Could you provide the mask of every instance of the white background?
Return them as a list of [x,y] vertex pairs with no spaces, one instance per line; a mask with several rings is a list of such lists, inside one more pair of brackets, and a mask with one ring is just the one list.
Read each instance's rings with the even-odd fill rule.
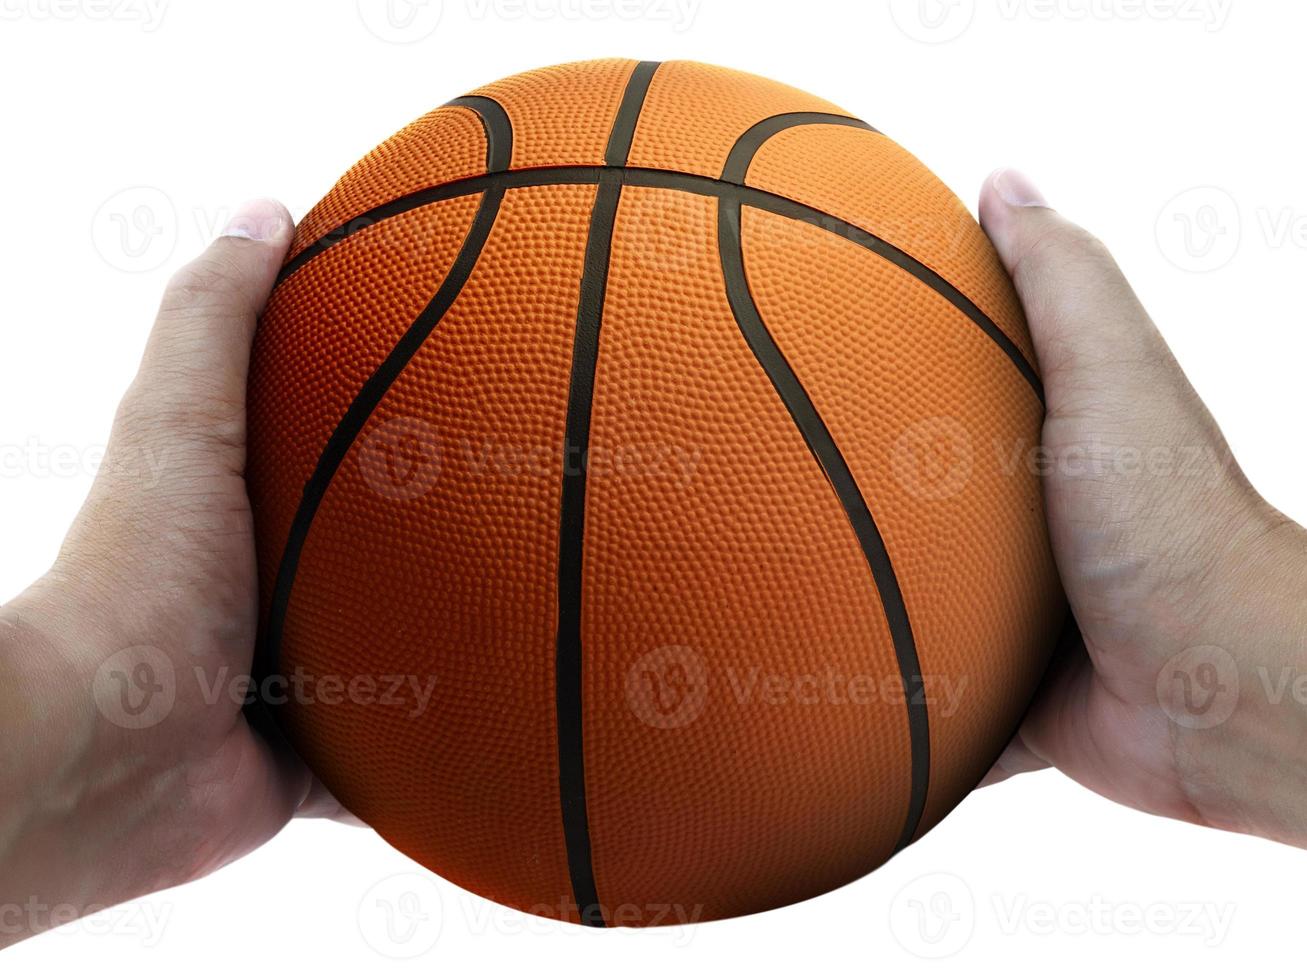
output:
[[[1298,421],[1305,417],[1303,268],[1307,255],[1307,135],[1301,122],[1306,5],[1238,0],[921,0],[845,3],[696,0],[443,0],[415,6],[388,0],[0,0],[0,113],[4,136],[0,262],[5,271],[0,399],[0,595],[11,596],[46,567],[89,484],[116,400],[131,376],[163,281],[221,227],[231,204],[253,195],[280,196],[299,217],[359,155],[415,116],[482,83],[532,66],[606,55],[706,60],[777,77],[839,103],[914,150],[971,204],[988,171],[1011,163],[1032,173],[1058,208],[1091,227],[1115,250],[1258,488],[1292,517],[1307,519],[1307,473]],[[333,976],[684,976],[934,976],[992,967],[1006,975],[1096,976],[1113,967],[1135,976],[1215,976],[1301,969],[1307,854],[1144,816],[1102,801],[1056,774],[1038,774],[972,795],[940,828],[869,878],[796,907],[685,931],[587,931],[504,911],[431,877],[368,832],[302,821],[254,856],[204,881],[71,925],[0,955],[6,977],[85,968],[133,978],[266,975],[285,967]],[[376,917],[377,900],[416,892],[427,919],[412,944],[387,944]]]

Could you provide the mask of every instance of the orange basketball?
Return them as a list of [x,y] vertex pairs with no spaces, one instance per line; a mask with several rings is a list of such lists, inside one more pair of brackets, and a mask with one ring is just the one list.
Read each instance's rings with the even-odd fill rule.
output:
[[1022,311],[990,244],[965,208],[925,166],[875,129],[831,104],[769,80],[702,64],[604,60],[527,72],[435,109],[363,157],[305,218],[257,334],[251,377],[248,483],[258,526],[264,689],[290,739],[339,800],[403,852],[457,884],[518,909],[594,925],[645,925],[746,914],[810,897],[867,873],[936,824],[976,784],[1009,738],[1037,683],[1064,613],[1030,453],[1038,444],[1043,398]]

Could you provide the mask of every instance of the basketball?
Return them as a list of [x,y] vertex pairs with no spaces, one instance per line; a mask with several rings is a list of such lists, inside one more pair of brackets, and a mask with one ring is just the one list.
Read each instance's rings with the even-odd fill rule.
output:
[[1045,526],[1036,454],[1044,412],[1040,379],[1020,305],[991,245],[965,207],[927,167],[870,124],[825,101],[760,77],[695,63],[611,59],[533,70],[433,109],[358,161],[304,218],[256,335],[250,378],[247,481],[256,524],[261,600],[259,687],[287,738],[337,799],[398,849],[451,882],[515,909],[591,926],[646,926],[738,916],[811,898],[870,872],[937,824],[977,784],[1010,738],[1034,692],[1066,613]]

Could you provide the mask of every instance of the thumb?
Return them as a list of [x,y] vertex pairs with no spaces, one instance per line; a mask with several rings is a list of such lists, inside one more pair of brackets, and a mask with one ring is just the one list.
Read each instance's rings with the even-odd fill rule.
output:
[[[986,181],[980,200],[981,222],[1013,280],[1026,314],[1045,388],[1047,412],[1044,434],[1045,449],[1079,454],[1108,454],[1095,475],[1109,477],[1119,491],[1133,481],[1110,467],[1150,452],[1158,459],[1188,448],[1205,450],[1223,472],[1228,462],[1228,449],[1215,424],[1111,254],[1097,238],[1051,209],[1030,179],[1015,170],[999,170]],[[1149,478],[1181,474],[1132,472],[1152,493],[1174,493],[1173,481]],[[1069,474],[1055,471],[1054,481]]]
[[[219,564],[248,538],[248,517],[243,472],[245,460],[245,387],[253,334],[293,234],[286,208],[272,201],[255,201],[238,208],[220,236],[202,254],[178,271],[168,284],[134,380],[120,402],[101,464],[87,501],[64,542],[59,559],[76,575],[85,577],[111,570],[117,582],[136,588],[147,581],[163,593],[169,570],[178,570],[178,541],[196,542],[209,563]],[[182,566],[181,571],[195,579],[193,570]]]
[[1050,208],[1030,180],[1013,170],[1001,170],[987,180],[980,201],[981,222],[1013,280],[1025,311],[1044,382],[1047,410],[1043,431],[1045,498],[1050,534],[1064,586],[1091,652],[1105,645],[1105,624],[1122,622],[1122,608],[1144,609],[1144,581],[1165,587],[1163,569],[1211,560],[1214,544],[1233,542],[1236,529],[1247,524],[1247,503],[1255,498],[1219,430],[1113,258],[1097,239]]
[[160,435],[217,440],[228,446],[243,447],[246,377],[253,334],[289,245],[294,223],[282,204],[268,200],[254,200],[239,207],[223,231],[202,254],[175,273],[165,291],[137,375],[123,402],[126,415],[148,421]]
[[[1101,403],[1102,395],[1129,387],[1135,396],[1154,392],[1168,398],[1187,385],[1167,346],[1108,250],[1097,238],[1051,209],[1030,179],[1015,170],[999,170],[986,181],[980,200],[980,219],[1013,280],[1026,313],[1046,390],[1050,417],[1076,413],[1089,397]],[[1165,391],[1156,392],[1159,381]]]

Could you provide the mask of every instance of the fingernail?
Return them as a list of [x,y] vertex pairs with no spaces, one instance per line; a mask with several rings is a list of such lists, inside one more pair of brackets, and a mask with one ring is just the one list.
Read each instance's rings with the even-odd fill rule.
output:
[[1012,169],[1004,169],[995,173],[992,179],[996,190],[1003,201],[1013,207],[1049,207],[1046,199],[1030,178],[1019,171]]
[[282,237],[286,233],[287,225],[284,209],[278,203],[265,199],[248,200],[237,208],[225,227],[220,237],[232,237],[258,241],[271,241]]

